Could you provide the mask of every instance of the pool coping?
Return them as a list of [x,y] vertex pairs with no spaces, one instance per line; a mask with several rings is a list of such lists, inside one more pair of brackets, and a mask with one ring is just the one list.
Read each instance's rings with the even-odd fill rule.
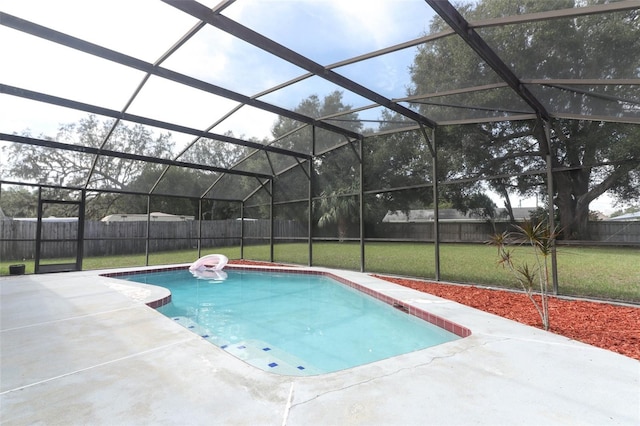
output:
[[[469,328],[441,316],[432,313],[413,304],[387,294],[383,292],[361,284],[330,271],[320,270],[301,267],[295,267],[240,265],[229,264],[224,269],[266,272],[276,272],[306,275],[315,275],[327,277],[387,304],[412,316],[419,318],[456,335],[461,338],[469,337],[472,333]],[[155,309],[171,302],[171,294],[166,294],[169,290],[163,287],[129,281],[128,285],[136,287],[140,284],[146,287],[158,287],[157,291],[153,292],[156,296],[151,296],[144,301],[146,305]],[[156,267],[150,269],[145,269],[114,272],[108,272],[100,275],[109,278],[116,278],[140,274],[186,270],[189,266],[180,266]]]

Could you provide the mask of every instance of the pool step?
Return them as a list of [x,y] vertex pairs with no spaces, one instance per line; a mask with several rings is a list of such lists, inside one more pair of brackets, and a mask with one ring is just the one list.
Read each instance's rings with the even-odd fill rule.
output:
[[177,323],[188,329],[194,333],[216,345],[217,346],[221,346],[228,342],[222,341],[216,336],[207,328],[200,325],[187,317],[181,316],[175,316],[171,318]]
[[263,370],[285,375],[304,376],[319,374],[322,372],[294,356],[274,346],[259,340],[248,340],[222,346],[223,349],[246,362]]
[[228,342],[214,335],[207,329],[199,325],[187,317],[178,316],[172,318],[175,322],[179,324],[238,358],[262,370],[284,375],[303,376],[320,374],[323,372],[307,364],[303,361],[288,353],[263,341],[254,339],[235,342]]

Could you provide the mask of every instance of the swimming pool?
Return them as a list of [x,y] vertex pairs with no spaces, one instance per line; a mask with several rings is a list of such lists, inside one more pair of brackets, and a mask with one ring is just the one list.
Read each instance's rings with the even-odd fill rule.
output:
[[314,375],[337,371],[426,348],[461,338],[460,336],[405,312],[406,308],[399,309],[323,275],[303,273],[277,272],[259,272],[246,270],[226,269],[226,279],[196,279],[186,270],[144,273],[119,278],[168,288],[172,294],[171,303],[158,308],[160,312],[207,340],[248,363],[264,370],[287,375]]

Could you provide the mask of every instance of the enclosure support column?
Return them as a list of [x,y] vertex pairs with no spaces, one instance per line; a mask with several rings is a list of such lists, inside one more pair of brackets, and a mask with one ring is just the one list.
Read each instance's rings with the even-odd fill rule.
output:
[[359,229],[360,237],[360,271],[365,273],[365,249],[364,240],[365,236],[364,193],[364,168],[363,147],[364,139],[360,139],[359,144],[359,160],[360,158],[359,167],[359,209],[360,231]]
[[244,209],[245,203],[243,200],[240,204],[240,216],[241,220],[240,235],[240,258],[244,260],[244,234],[245,228],[244,230],[245,224]]
[[435,129],[432,129],[431,136],[432,169],[433,190],[434,212],[434,246],[435,280],[438,281],[441,279],[440,268],[440,244],[439,221],[439,197],[438,174],[437,146],[435,136]]
[[203,219],[202,204],[202,198],[199,198],[198,203],[198,229],[197,250],[197,256],[198,260],[201,256],[202,238],[202,223]]
[[270,222],[270,262],[274,262],[274,219],[273,215],[274,207],[274,180],[273,177],[270,181],[270,206],[269,210]]
[[432,172],[434,215],[434,246],[435,280],[440,281],[440,246],[439,223],[439,200],[438,191],[439,193],[438,181],[437,146],[435,136],[435,128],[431,130],[431,138],[427,133],[424,127],[421,124],[420,129],[426,141],[432,157]]
[[551,261],[553,294],[558,294],[558,279],[557,262],[555,238],[555,217],[553,197],[554,191],[553,192],[554,183],[553,183],[551,138],[550,135],[551,128],[549,120],[544,120],[545,136],[547,147],[546,163],[547,179],[548,214],[548,221],[550,236],[552,237],[551,244]]
[[308,266],[313,266],[313,246],[312,242],[313,224],[313,187],[312,183],[313,181],[312,177],[313,169],[313,160],[308,160],[309,167],[308,200],[308,239]]
[[149,266],[149,260],[150,240],[150,211],[151,209],[150,204],[151,196],[147,194],[147,216],[145,250],[145,266]]
[[43,216],[42,207],[42,188],[40,185],[38,188],[38,210],[37,219],[35,253],[35,262],[34,271],[37,275],[39,272],[39,266],[41,255],[41,246],[42,232],[41,228],[42,224],[42,214]]
[[77,251],[76,270],[81,271],[83,262],[84,252],[84,230],[85,222],[86,194],[86,190],[82,188],[81,193],[81,197],[79,209],[78,214],[78,224],[77,233],[78,231],[77,240]]
[[313,244],[312,240],[313,230],[313,193],[314,189],[313,184],[313,163],[315,156],[316,134],[316,130],[315,126],[312,126],[312,147],[311,145],[312,158],[308,160],[309,168],[309,172],[308,177],[309,181],[308,186],[308,266],[313,266]]

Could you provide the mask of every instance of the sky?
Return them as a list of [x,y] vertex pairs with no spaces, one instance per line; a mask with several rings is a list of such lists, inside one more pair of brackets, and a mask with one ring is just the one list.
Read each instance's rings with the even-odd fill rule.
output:
[[[424,33],[433,14],[423,0],[350,0],[308,0],[303,8],[296,2],[284,0],[238,0],[223,12],[228,17],[263,34],[322,65],[326,65],[418,37]],[[121,0],[99,1],[73,0],[0,0],[0,10],[19,17],[153,63],[197,21],[193,18],[157,0]],[[0,26],[0,39],[3,57],[10,66],[0,67],[0,81],[16,86],[121,110],[143,77],[142,73]],[[305,74],[304,70],[269,55],[217,29],[207,27],[190,40],[161,66],[251,96],[290,79]],[[231,101],[190,89],[157,77],[151,77],[127,112],[205,129],[237,104]],[[33,134],[54,132],[59,123],[76,121],[77,113],[3,97],[0,109],[3,118],[0,130],[13,132],[29,128]],[[389,97],[404,96],[409,83],[408,68],[415,53],[413,48],[389,58],[377,61],[383,72],[376,74],[364,72],[357,66],[339,71]],[[268,136],[276,117],[253,109],[221,124],[212,131],[220,133],[231,130],[237,135],[260,138]],[[261,99],[288,109],[294,109],[300,101],[312,94],[323,96],[339,88],[319,78],[314,78]],[[356,95],[345,93],[344,102],[355,107],[372,103]],[[215,2],[202,2],[211,8]]]
[[[222,13],[226,16],[323,65],[328,65],[419,37],[427,32],[433,13],[423,0],[306,0],[302,8],[299,2],[288,0],[237,0]],[[196,23],[195,19],[158,0],[0,0],[0,10],[7,13],[149,62],[154,63]],[[121,111],[144,77],[144,73],[0,26],[0,53],[4,63],[0,68],[0,82]],[[306,73],[302,69],[267,54],[217,29],[207,26],[164,62],[162,67],[251,96]],[[126,112],[199,129],[207,128],[236,106],[236,102],[151,76]],[[34,136],[54,135],[59,125],[78,121],[87,114],[5,95],[0,95],[0,131],[10,133],[28,131]],[[410,82],[409,67],[416,52],[414,47],[387,56],[336,69],[341,74],[389,98],[405,97]],[[344,92],[343,102],[354,107],[369,105],[371,101],[346,91],[318,77],[314,77],[259,99],[291,110],[312,93],[322,97],[336,89]],[[268,138],[277,116],[244,106],[238,113],[218,124],[211,132],[224,133],[230,131],[242,138]],[[609,199],[601,197],[590,208],[608,213],[614,210]],[[173,133],[178,150],[192,140],[192,136]],[[362,119],[376,119],[377,112],[359,114]],[[219,0],[202,0],[203,5],[214,7]],[[535,199],[522,200],[522,206],[535,206]]]

